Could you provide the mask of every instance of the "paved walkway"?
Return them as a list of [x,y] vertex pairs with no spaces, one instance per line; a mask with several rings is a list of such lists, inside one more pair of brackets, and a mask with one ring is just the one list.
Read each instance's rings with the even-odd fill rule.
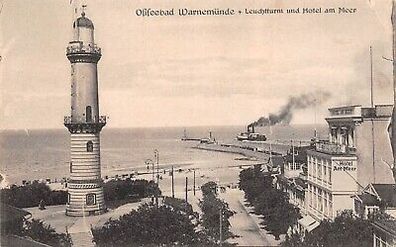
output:
[[220,194],[221,198],[225,200],[229,205],[230,209],[236,212],[234,216],[230,218],[231,228],[232,232],[239,237],[233,239],[229,239],[228,242],[232,243],[236,243],[243,246],[276,246],[280,245],[280,241],[276,241],[275,238],[264,229],[261,228],[260,224],[260,220],[257,215],[249,214],[249,209],[244,204],[244,193],[237,189],[228,189],[226,193]]
[[120,216],[125,214],[129,212],[133,209],[137,209],[140,204],[149,200],[144,199],[143,202],[129,203],[119,207],[104,214],[95,216],[83,217],[69,217],[65,215],[66,205],[56,206],[49,206],[44,210],[39,210],[37,207],[33,208],[28,208],[24,209],[32,214],[32,218],[37,219],[41,219],[47,224],[54,228],[58,232],[66,233],[66,231],[70,233],[73,242],[73,246],[84,247],[89,247],[94,246],[92,239],[91,227],[100,227],[110,218],[116,219]]

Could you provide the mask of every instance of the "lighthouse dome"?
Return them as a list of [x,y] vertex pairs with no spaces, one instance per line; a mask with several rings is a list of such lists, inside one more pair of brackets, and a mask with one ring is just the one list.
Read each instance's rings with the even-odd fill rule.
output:
[[78,19],[74,22],[73,27],[76,27],[77,24],[77,27],[82,27],[94,29],[94,26],[91,20],[85,17],[85,13],[83,11],[81,14],[81,17],[77,18]]

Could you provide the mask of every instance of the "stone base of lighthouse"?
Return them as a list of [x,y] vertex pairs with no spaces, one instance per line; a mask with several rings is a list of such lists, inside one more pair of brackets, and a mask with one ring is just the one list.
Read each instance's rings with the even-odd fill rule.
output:
[[68,185],[68,202],[66,210],[66,215],[71,216],[82,216],[97,215],[106,212],[106,208],[104,199],[103,184],[101,177],[100,158],[100,141],[99,132],[97,133],[71,133],[71,152],[70,175],[70,179]]
[[68,185],[69,199],[69,203],[67,204],[66,213],[67,216],[74,216],[78,217],[85,216],[104,214],[107,210],[105,205],[103,189],[102,185],[92,184],[73,184],[69,183]]

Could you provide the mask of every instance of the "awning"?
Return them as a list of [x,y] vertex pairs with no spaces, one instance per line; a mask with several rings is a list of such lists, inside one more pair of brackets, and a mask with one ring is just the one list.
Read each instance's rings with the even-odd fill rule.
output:
[[310,216],[308,215],[307,215],[302,218],[303,219],[298,220],[298,222],[305,230],[309,232],[316,228],[316,227],[320,225],[320,223],[318,222]]

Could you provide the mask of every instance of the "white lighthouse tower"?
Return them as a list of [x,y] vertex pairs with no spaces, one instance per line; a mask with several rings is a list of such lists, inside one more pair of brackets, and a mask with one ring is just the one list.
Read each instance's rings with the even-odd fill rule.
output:
[[73,39],[69,44],[66,50],[66,55],[71,64],[71,116],[66,116],[64,120],[64,124],[71,133],[71,151],[70,174],[68,186],[68,202],[65,215],[73,216],[97,215],[105,212],[106,208],[104,199],[103,184],[101,177],[100,150],[100,132],[106,123],[106,116],[99,116],[98,87],[97,64],[101,57],[101,49],[94,44],[94,26],[91,20],[86,17],[83,10],[81,16],[76,19],[73,24]]

